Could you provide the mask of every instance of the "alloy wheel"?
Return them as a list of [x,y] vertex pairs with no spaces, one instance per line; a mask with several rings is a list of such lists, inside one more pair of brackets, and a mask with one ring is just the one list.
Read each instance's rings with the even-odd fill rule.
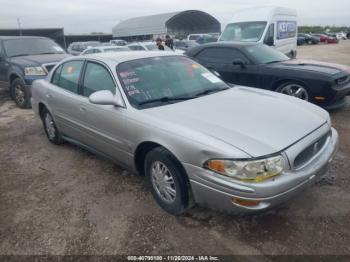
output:
[[47,113],[44,120],[45,121],[45,125],[47,133],[48,136],[50,140],[53,140],[54,139],[56,135],[56,131],[53,120],[50,114],[48,113]]
[[306,101],[308,101],[309,97],[308,98],[308,93],[306,89],[300,85],[296,84],[288,84],[280,89],[279,92],[284,94],[296,97]]
[[22,105],[25,103],[25,93],[22,86],[18,84],[18,85],[15,86],[15,99],[17,103],[17,104]]
[[159,161],[156,161],[152,164],[151,169],[151,181],[154,188],[159,197],[165,202],[168,203],[172,203],[175,201],[176,195],[176,191],[175,182],[173,176],[165,164]]

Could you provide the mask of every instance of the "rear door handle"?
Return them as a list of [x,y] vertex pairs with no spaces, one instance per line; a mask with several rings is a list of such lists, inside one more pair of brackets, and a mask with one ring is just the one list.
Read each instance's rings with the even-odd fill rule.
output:
[[86,111],[86,107],[82,106],[80,106],[80,111],[85,112]]
[[46,97],[49,99],[53,97],[49,94],[46,94]]

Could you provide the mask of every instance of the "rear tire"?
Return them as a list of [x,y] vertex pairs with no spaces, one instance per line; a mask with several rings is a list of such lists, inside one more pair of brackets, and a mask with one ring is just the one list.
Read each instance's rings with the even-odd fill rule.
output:
[[287,82],[283,83],[276,88],[276,92],[277,92],[291,96],[307,101],[309,101],[310,98],[308,89],[303,85],[295,82],[289,81],[291,82]]
[[147,181],[149,185],[152,194],[157,203],[167,212],[173,215],[181,215],[186,211],[188,203],[189,195],[187,184],[186,176],[180,163],[169,151],[161,147],[157,147],[151,151],[146,155],[144,167]]
[[25,108],[29,108],[31,107],[30,100],[30,94],[28,89],[20,78],[15,78],[11,83],[10,89],[11,95],[17,106],[24,109]]
[[63,143],[63,140],[59,131],[58,130],[50,112],[45,108],[44,108],[42,113],[41,116],[43,124],[44,129],[48,139],[51,143],[58,145]]

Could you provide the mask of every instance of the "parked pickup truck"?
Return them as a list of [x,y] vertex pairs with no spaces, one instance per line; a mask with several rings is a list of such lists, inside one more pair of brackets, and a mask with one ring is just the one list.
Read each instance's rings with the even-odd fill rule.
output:
[[8,88],[10,92],[11,97],[20,108],[30,108],[31,86],[32,82],[37,79],[43,79],[56,64],[56,63],[69,56],[59,45],[50,39],[42,37],[29,37],[7,36],[0,36],[0,88]]

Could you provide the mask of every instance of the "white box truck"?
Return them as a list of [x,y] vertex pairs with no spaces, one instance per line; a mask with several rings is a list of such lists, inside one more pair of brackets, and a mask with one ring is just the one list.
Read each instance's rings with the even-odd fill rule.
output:
[[297,14],[296,10],[282,7],[259,7],[255,8],[252,8],[239,11],[233,15],[233,19],[227,24],[218,41],[228,41],[251,42],[260,42],[275,48],[285,54],[293,58],[296,58],[297,40]]

